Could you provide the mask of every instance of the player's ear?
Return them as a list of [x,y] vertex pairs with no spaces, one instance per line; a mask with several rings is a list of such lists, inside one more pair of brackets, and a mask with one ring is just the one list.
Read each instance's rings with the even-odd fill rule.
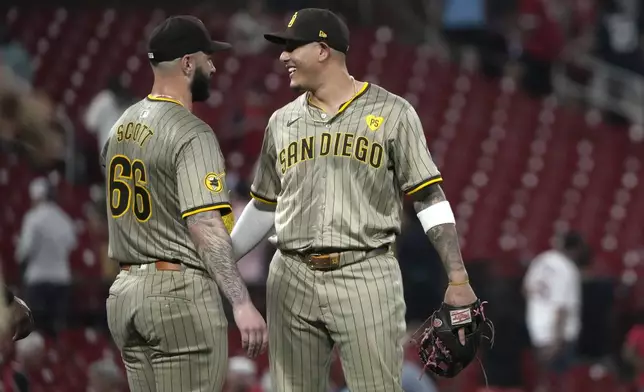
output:
[[193,73],[193,68],[195,67],[194,60],[191,55],[185,55],[180,59],[181,64],[181,68],[184,74],[187,76]]
[[319,45],[319,51],[318,58],[319,56],[319,61],[324,61],[329,58],[331,54],[331,50],[329,46],[324,43],[320,42]]

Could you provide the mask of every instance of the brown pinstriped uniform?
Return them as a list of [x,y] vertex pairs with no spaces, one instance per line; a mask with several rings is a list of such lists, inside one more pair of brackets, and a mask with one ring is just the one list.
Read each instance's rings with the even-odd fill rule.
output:
[[[329,115],[309,103],[305,94],[274,113],[267,126],[261,155],[251,195],[262,202],[276,204],[276,235],[271,239],[279,249],[271,263],[267,288],[270,360],[275,391],[324,392],[327,386],[330,352],[334,343],[338,346],[348,385],[352,392],[401,391],[402,341],[405,331],[405,308],[400,270],[391,250],[369,258],[364,252],[392,245],[400,231],[403,194],[410,194],[442,180],[428,150],[422,126],[414,109],[407,101],[377,86],[367,84],[334,115]],[[303,261],[306,253],[344,252],[340,268],[330,271],[311,270]]]
[[[224,159],[212,129],[176,101],[164,98],[149,97],[129,108],[114,126],[102,155],[106,169],[109,224],[109,257],[119,262],[133,266],[127,271],[121,271],[112,285],[107,303],[108,324],[113,337],[120,350],[127,370],[131,391],[218,391],[222,388],[227,367],[227,325],[219,292],[215,282],[206,272],[189,235],[184,219],[191,214],[216,209],[224,213],[227,226],[232,227],[232,214],[224,179]],[[156,271],[156,260],[181,262],[181,271]]]

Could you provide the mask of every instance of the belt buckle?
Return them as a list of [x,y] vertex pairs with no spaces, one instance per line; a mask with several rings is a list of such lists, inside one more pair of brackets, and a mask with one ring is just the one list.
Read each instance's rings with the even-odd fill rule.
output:
[[[338,253],[326,254],[316,253],[312,253],[307,256],[307,263],[310,269],[315,270],[333,270],[339,268],[339,262],[340,256]],[[328,264],[324,265],[317,264],[312,260],[317,257],[324,257],[329,260]]]

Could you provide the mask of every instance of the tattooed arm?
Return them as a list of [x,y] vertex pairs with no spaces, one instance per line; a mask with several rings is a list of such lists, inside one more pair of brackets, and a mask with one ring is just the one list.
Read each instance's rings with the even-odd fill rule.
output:
[[246,302],[250,300],[247,288],[240,275],[233,258],[231,239],[218,211],[206,211],[185,218],[192,239],[199,255],[203,261],[210,275],[217,283],[219,287],[233,306]]
[[[450,223],[436,226],[430,229],[426,233],[430,241],[436,250],[442,262],[450,282],[460,283],[468,280],[468,275],[462,259],[456,228],[454,224]],[[417,213],[427,208],[440,202],[446,201],[445,195],[439,184],[433,184],[420,191],[415,196],[414,207]]]
[[231,240],[226,227],[218,211],[208,211],[195,214],[187,217],[187,225],[193,241],[200,256],[209,272],[232,305],[235,321],[241,333],[243,347],[251,358],[255,357],[266,349],[268,342],[266,323],[252,303],[247,288],[240,275],[233,257]]

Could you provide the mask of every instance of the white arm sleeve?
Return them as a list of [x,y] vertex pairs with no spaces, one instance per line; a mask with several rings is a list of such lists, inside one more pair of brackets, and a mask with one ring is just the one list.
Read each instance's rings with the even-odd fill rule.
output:
[[232,244],[235,261],[239,261],[244,256],[259,244],[269,233],[274,226],[275,214],[275,206],[266,204],[253,199],[245,207],[233,228],[231,235]]

